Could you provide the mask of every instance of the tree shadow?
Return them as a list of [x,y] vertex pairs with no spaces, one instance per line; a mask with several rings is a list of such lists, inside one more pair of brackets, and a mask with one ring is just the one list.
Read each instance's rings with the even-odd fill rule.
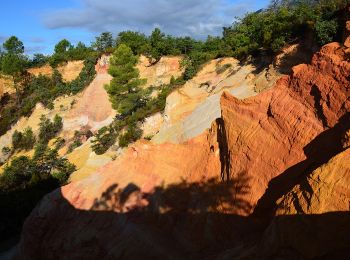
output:
[[0,252],[5,251],[9,249],[18,243],[23,224],[25,220],[41,199],[47,194],[61,186],[57,180],[53,178],[49,178],[33,185],[12,191],[5,191],[0,188]]
[[313,41],[309,39],[305,39],[299,42],[294,42],[294,44],[298,43],[298,44],[294,49],[294,50],[282,56],[279,62],[278,66],[276,66],[277,70],[282,74],[290,75],[292,72],[292,68],[297,65],[302,64],[310,64],[313,56],[319,49],[313,42]]
[[220,153],[221,171],[221,180],[224,181],[229,181],[230,179],[231,159],[230,161],[231,153],[231,152],[229,148],[228,149],[228,144],[226,130],[225,126],[224,121],[222,118],[218,118],[217,120],[216,118],[217,130],[217,138],[219,146]]
[[[299,40],[295,40],[288,43],[291,48],[295,44],[296,44],[293,50],[285,53],[281,51],[275,54],[267,51],[261,50],[251,58],[240,61],[240,65],[243,66],[248,64],[252,64],[255,68],[252,74],[258,74],[265,70],[269,69],[270,65],[274,65],[274,67],[278,72],[282,74],[289,75],[292,73],[292,68],[297,65],[302,64],[310,64],[313,56],[318,50],[319,52],[319,47],[314,43],[312,35],[308,35],[305,39]],[[279,54],[278,63],[276,65],[276,58]]]
[[350,113],[347,113],[340,118],[337,124],[333,127],[324,131],[316,137],[308,144],[303,148],[306,158],[305,160],[298,163],[287,169],[282,173],[270,181],[267,189],[255,208],[253,214],[260,217],[264,216],[269,218],[274,215],[276,208],[276,201],[291,190],[296,184],[300,184],[303,192],[303,195],[308,203],[310,203],[310,198],[307,194],[312,194],[312,189],[308,186],[308,182],[302,181],[323,164],[328,162],[331,158],[345,150],[343,147],[342,140],[346,133],[350,128]]
[[[157,187],[151,193],[145,193],[136,185],[132,183],[122,188],[118,184],[114,184],[107,188],[100,197],[95,199],[90,210],[80,210],[73,207],[62,195],[59,190],[45,198],[34,211],[25,223],[19,250],[31,259],[53,259],[49,252],[59,252],[61,259],[81,259],[75,255],[84,256],[84,259],[136,259],[140,258],[153,259],[203,259],[250,239],[261,233],[259,222],[252,218],[239,216],[251,212],[251,204],[244,199],[250,191],[248,184],[249,179],[246,174],[242,173],[235,178],[225,182],[213,180],[189,183],[184,180],[179,183],[166,186],[162,185]],[[50,201],[55,201],[55,208],[45,208]]]
[[[301,259],[315,256],[332,256],[342,251],[341,257],[349,254],[350,237],[346,235],[350,230],[349,214],[336,212],[322,215],[309,216],[303,215],[275,217],[268,225],[255,216],[242,216],[237,212],[250,210],[251,205],[239,196],[248,193],[247,179],[242,172],[240,179],[233,179],[228,182],[218,182],[214,180],[192,183],[184,181],[168,186],[157,186],[152,193],[145,193],[136,185],[132,183],[123,188],[116,184],[110,185],[100,197],[95,199],[89,211],[77,209],[66,200],[59,190],[46,197],[26,221],[20,244],[15,259],[159,259],[214,259],[218,258],[229,259]],[[314,227],[318,231],[316,240],[307,242],[306,240],[314,237]],[[311,249],[302,247],[303,243],[309,243]],[[329,235],[335,240],[329,243]],[[322,249],[318,255],[318,248]]]

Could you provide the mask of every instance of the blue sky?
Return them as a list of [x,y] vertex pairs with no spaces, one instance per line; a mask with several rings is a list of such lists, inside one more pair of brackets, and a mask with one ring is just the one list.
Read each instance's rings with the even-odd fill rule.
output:
[[126,1],[116,0],[103,1],[99,0],[62,0],[58,1],[36,0],[13,0],[1,2],[0,31],[0,42],[12,35],[16,35],[25,43],[26,53],[30,54],[39,52],[48,54],[52,52],[54,45],[61,39],[66,38],[74,44],[81,40],[89,45],[95,36],[104,31],[110,31],[114,34],[127,29],[143,32],[149,34],[154,27],[160,27],[164,32],[175,35],[188,35],[198,38],[204,38],[207,34],[218,35],[222,32],[220,27],[230,25],[236,16],[240,16],[248,11],[253,11],[267,6],[269,0],[205,0],[130,0]]

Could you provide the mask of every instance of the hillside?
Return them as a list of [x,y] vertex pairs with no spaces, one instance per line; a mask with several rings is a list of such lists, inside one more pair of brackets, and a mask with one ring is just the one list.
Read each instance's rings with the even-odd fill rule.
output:
[[[214,60],[203,67],[196,77],[168,96],[164,124],[152,142],[143,140],[132,145],[119,156],[80,181],[74,181],[45,197],[26,221],[16,259],[36,258],[37,256],[94,259],[106,256],[113,258],[132,258],[201,259],[205,257],[223,259],[285,259],[346,258],[349,254],[349,185],[348,152],[350,64],[348,57],[350,51],[347,38],[344,45],[336,42],[325,45],[313,57],[309,64],[301,64],[293,67],[290,75],[281,77],[275,84],[277,76],[263,85],[267,90],[260,93],[254,92],[254,87],[263,76],[259,74],[251,75],[253,70],[250,65],[240,66],[232,59]],[[213,114],[204,119],[198,130],[179,128],[165,135],[164,141],[173,139],[176,143],[164,142],[158,136],[177,124],[185,126],[193,115],[207,115],[213,109]],[[214,72],[215,65],[227,62],[232,65],[223,74]],[[207,104],[220,97],[220,114]],[[206,129],[212,117],[211,129]]]
[[222,30],[222,36],[209,36],[204,40],[183,36],[168,35],[155,27],[149,36],[139,31],[103,32],[90,44],[62,39],[54,46],[53,53],[28,55],[23,42],[15,36],[5,39],[0,50],[0,227],[0,259],[42,259],[348,259],[350,255],[350,187],[350,120],[350,2],[346,0],[325,1],[273,1],[264,9],[246,14]]

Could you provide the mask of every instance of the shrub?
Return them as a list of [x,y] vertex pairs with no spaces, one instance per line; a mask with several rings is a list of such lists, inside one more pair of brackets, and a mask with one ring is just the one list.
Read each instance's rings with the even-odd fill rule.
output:
[[12,136],[12,145],[14,150],[20,150],[24,149],[25,150],[29,150],[33,148],[35,143],[36,139],[33,132],[31,128],[26,128],[23,133],[16,130],[15,131]]
[[75,131],[73,139],[73,142],[69,145],[68,152],[69,153],[71,153],[73,150],[82,145],[81,137],[82,135],[79,131]]
[[104,153],[116,142],[117,134],[113,127],[109,126],[110,127],[104,127],[98,130],[94,140],[92,140],[92,149],[95,153],[99,155]]
[[58,115],[55,115],[53,122],[52,123],[50,119],[46,118],[46,116],[42,115],[40,119],[39,127],[39,141],[42,143],[47,143],[58,134],[61,130],[63,126],[63,122],[62,118]]
[[15,130],[12,136],[12,145],[15,151],[16,150],[21,148],[21,143],[23,136],[24,135],[20,132],[16,130]]
[[216,72],[217,74],[221,74],[225,72],[225,71],[231,67],[232,67],[232,64],[225,64],[221,66],[219,66],[216,68]]
[[9,156],[7,155],[11,154],[11,149],[7,146],[6,146],[2,148],[2,152],[4,156]]
[[2,240],[19,234],[24,220],[44,195],[56,189],[67,182],[70,174],[75,170],[75,166],[63,158],[58,157],[57,150],[48,148],[47,145],[40,144],[36,146],[35,155],[31,158],[26,156],[22,156],[14,158],[4,168],[3,174],[0,175],[0,208],[4,210],[0,213],[1,228]]
[[322,45],[329,43],[332,41],[337,32],[338,25],[336,21],[334,20],[329,20],[331,21],[324,20],[326,21],[317,21],[316,26],[315,24],[316,36],[319,44]]
[[142,130],[135,124],[131,124],[133,125],[128,126],[127,130],[124,134],[120,135],[119,140],[119,146],[122,147],[126,147],[131,143],[136,141],[141,138],[142,134]]

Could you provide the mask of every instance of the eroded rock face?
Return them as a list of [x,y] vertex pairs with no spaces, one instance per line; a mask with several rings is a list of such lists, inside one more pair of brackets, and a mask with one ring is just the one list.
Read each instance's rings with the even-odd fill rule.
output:
[[[60,73],[61,74],[64,81],[69,82],[77,78],[79,75],[84,66],[84,61],[79,60],[81,61],[70,61],[65,64],[58,66],[57,69]],[[36,76],[42,75],[51,76],[53,72],[52,66],[48,65],[44,65],[44,66],[36,68],[32,68],[28,70],[28,72]]]
[[[324,46],[321,51],[315,55],[311,65],[299,65],[293,68],[293,74],[289,77],[283,77],[272,90],[246,100],[241,101],[225,93],[221,99],[222,109],[222,115],[224,123],[230,159],[226,174],[233,177],[243,172],[251,179],[250,186],[253,191],[248,196],[250,202],[255,205],[265,192],[271,179],[283,173],[288,174],[292,179],[313,165],[314,161],[321,163],[341,150],[339,139],[343,130],[340,125],[347,125],[346,119],[339,120],[349,112],[350,104],[348,99],[350,92],[348,76],[350,75],[350,63],[345,60],[343,49],[337,42]],[[340,124],[338,128],[321,135],[326,129],[333,128],[336,124]],[[280,186],[289,185],[291,181],[288,177],[286,181],[281,181]],[[282,187],[274,187],[278,190]],[[324,152],[320,153],[321,148]]]
[[[267,229],[264,234],[257,250],[258,255],[265,258],[272,258],[278,256],[294,255],[302,259],[313,259],[319,257],[326,259],[344,259],[349,257],[350,238],[348,234],[350,230],[350,214],[349,210],[350,186],[350,150],[348,149],[334,157],[329,161],[307,175],[286,194],[281,197],[277,202],[277,206],[276,215]],[[283,248],[289,249],[283,253]]]
[[221,116],[220,105],[220,97],[225,90],[230,92],[231,94],[240,99],[244,99],[252,96],[273,86],[280,75],[273,67],[263,69],[260,73],[256,73],[257,67],[250,63],[242,65],[237,59],[231,58],[222,58],[213,60],[204,65],[203,67],[193,79],[188,81],[184,86],[174,91],[168,96],[164,113],[164,123],[159,131],[152,140],[155,143],[171,142],[176,143],[180,143],[191,139],[202,133],[211,126],[211,123],[217,118]]
[[320,214],[337,211],[349,211],[350,209],[350,149],[348,149],[337,155],[328,162],[318,168],[309,175],[307,176],[289,192],[277,201],[278,207],[276,213],[277,215],[298,214]]
[[[34,211],[26,222],[25,228],[17,259],[35,259],[42,257],[46,259],[95,259],[100,257],[113,259],[124,258],[130,259],[160,257],[167,259],[176,259],[188,257],[187,253],[194,254],[209,246],[211,242],[216,244],[226,238],[221,234],[209,235],[219,227],[210,223],[213,218],[228,218],[223,215],[215,215],[224,209],[228,212],[235,212],[235,205],[226,199],[233,196],[232,185],[222,184],[211,178],[217,175],[220,167],[215,140],[208,140],[208,135],[203,135],[183,145],[165,144],[158,146],[145,142],[141,142],[132,147],[118,159],[101,168],[99,172],[82,181],[73,183],[47,196]],[[222,220],[220,230],[228,229]],[[47,237],[40,243],[33,242],[44,236]],[[206,212],[210,205],[212,213]],[[208,201],[200,200],[204,195]]]
[[150,64],[149,59],[141,54],[140,60],[137,66],[140,72],[140,77],[148,80],[143,87],[146,88],[151,86],[158,87],[165,84],[169,84],[172,77],[175,79],[181,76],[183,72],[183,70],[180,65],[182,58],[174,56],[175,57],[163,57],[155,64]]
[[350,127],[349,112],[350,64],[347,60],[344,47],[337,43],[325,45],[314,57],[310,65],[301,65],[294,67],[292,75],[281,78],[273,89],[246,100],[240,100],[225,92],[221,99],[222,118],[217,119],[209,131],[183,144],[167,144],[156,145],[145,142],[140,142],[128,149],[122,156],[99,169],[96,173],[81,181],[72,183],[45,197],[26,221],[16,259],[96,259],[100,258],[117,259],[155,258],[182,259],[222,258],[265,259],[278,258],[301,259],[317,257],[333,257],[349,255],[349,212],[338,212],[347,210],[349,173],[348,164],[349,154],[344,140]]

